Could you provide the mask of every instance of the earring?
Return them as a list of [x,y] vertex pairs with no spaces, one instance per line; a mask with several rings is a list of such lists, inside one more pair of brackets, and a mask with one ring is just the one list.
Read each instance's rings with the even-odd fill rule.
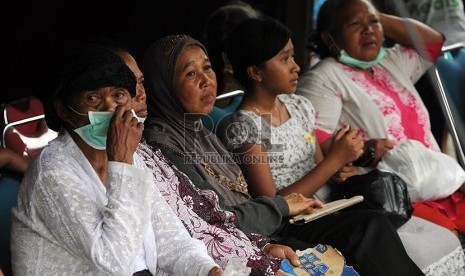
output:
[[340,49],[337,45],[334,39],[330,33],[328,33],[328,37],[330,41],[330,46],[329,44],[328,49],[330,53],[333,57],[338,58],[340,54]]
[[340,54],[338,50],[338,47],[333,44],[331,44],[328,48],[329,51],[332,56],[337,58]]

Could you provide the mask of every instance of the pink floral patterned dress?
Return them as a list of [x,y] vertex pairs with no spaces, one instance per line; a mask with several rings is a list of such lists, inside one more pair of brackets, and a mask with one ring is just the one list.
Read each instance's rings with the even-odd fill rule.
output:
[[[431,131],[428,112],[413,84],[432,66],[431,60],[435,60],[440,53],[437,49],[429,52],[430,56],[429,60],[420,56],[415,49],[405,47],[400,44],[386,50],[386,56],[380,63],[372,68],[373,76],[368,76],[365,72],[356,70],[339,62],[333,58],[327,58],[318,63],[315,67],[305,73],[301,79],[296,93],[307,97],[312,103],[316,111],[316,135],[320,143],[332,136],[344,123],[348,123],[352,128],[358,128],[366,140],[387,138],[399,142],[405,139],[412,139],[420,141],[427,147],[434,150],[440,150]],[[451,230],[458,229],[465,233],[465,209],[465,196],[457,191],[448,198],[432,202],[416,204],[414,214],[441,225]],[[427,45],[433,48],[440,45]]]

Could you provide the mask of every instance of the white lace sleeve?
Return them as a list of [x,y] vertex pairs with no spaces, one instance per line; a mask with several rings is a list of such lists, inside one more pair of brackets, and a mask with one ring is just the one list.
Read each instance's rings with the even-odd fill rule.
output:
[[421,56],[415,49],[396,44],[395,46],[386,50],[386,55],[385,59],[386,65],[391,73],[397,73],[408,77],[414,83],[416,83],[420,77],[424,75],[424,74],[433,64],[429,61]]
[[[134,259],[141,247],[150,218],[150,209],[153,199],[153,185],[150,174],[125,163],[109,162],[106,188],[108,200],[106,205],[98,204],[99,197],[95,191],[96,188],[104,189],[102,183],[83,172],[86,170],[66,158],[52,160],[39,161],[26,176],[23,182],[24,186],[20,193],[14,226],[18,230],[12,243],[14,267],[16,275],[39,275],[43,273],[58,273],[77,271],[100,271],[99,275],[130,275]],[[51,255],[51,251],[58,252]]]
[[[263,144],[270,141],[269,135],[265,135],[270,133],[269,128],[265,122],[264,124],[264,119],[256,115],[252,112],[244,110],[239,110],[234,112],[232,116],[227,119],[228,127],[224,128],[224,132],[221,136],[222,142],[226,146],[228,150],[233,152],[246,144]],[[267,130],[263,130],[264,127]]]
[[338,128],[339,119],[343,109],[343,100],[341,94],[341,90],[336,89],[332,80],[337,80],[337,75],[334,70],[330,70],[331,64],[321,61],[323,66],[319,66],[313,70],[306,71],[300,79],[296,94],[301,95],[308,99],[315,108],[316,124],[316,128],[326,133],[325,139],[329,138],[332,134],[336,132]]

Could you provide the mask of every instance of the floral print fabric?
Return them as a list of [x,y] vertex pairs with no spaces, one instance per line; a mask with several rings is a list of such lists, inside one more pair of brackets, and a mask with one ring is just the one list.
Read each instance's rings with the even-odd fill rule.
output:
[[210,255],[221,267],[225,268],[229,259],[234,258],[239,259],[253,270],[251,275],[274,275],[279,268],[279,260],[267,257],[259,248],[265,245],[270,239],[259,235],[252,234],[247,236],[235,226],[235,214],[224,210],[219,206],[218,197],[213,190],[198,190],[186,175],[181,172],[158,150],[154,150],[146,144],[140,144],[138,152],[154,176],[163,181],[157,181],[157,186],[166,201],[183,223],[193,237],[204,242]]
[[[346,122],[353,128],[359,128],[366,139],[387,138],[396,141],[401,141],[406,138],[418,140],[430,149],[440,150],[431,132],[428,113],[413,83],[417,81],[421,76],[432,64],[428,61],[420,57],[414,49],[397,45],[392,48],[386,50],[386,56],[379,64],[373,67],[373,76],[371,80],[364,72],[355,70],[331,58],[327,58],[321,61],[312,69],[305,72],[300,81],[296,93],[304,96],[310,100],[316,109],[316,129],[330,135],[321,135],[319,139],[320,143],[333,134]],[[408,129],[405,124],[409,124]]]

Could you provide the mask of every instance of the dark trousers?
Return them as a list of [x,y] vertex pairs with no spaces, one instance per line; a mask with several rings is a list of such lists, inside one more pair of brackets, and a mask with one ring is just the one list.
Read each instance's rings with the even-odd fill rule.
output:
[[144,271],[139,271],[133,274],[132,276],[152,276],[152,275],[149,270],[142,270]]
[[407,276],[424,275],[407,254],[399,237],[395,229],[384,215],[375,211],[356,210],[358,211],[349,211],[328,215],[303,225],[294,225],[289,223],[285,223],[277,235],[283,238],[280,242],[296,249],[301,249],[305,245],[328,244],[339,250],[345,257],[348,265],[352,265],[359,274],[363,276],[367,276],[371,275],[376,276]]

